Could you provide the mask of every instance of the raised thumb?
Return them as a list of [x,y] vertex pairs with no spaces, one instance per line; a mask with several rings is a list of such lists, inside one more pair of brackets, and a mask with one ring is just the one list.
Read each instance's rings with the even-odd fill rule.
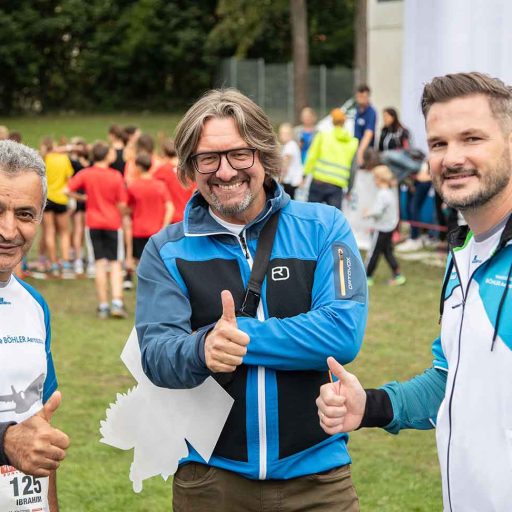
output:
[[348,373],[340,363],[336,361],[337,360],[333,357],[328,357],[327,359],[327,363],[330,371],[332,375],[334,375],[340,381],[347,377]]
[[54,413],[60,405],[62,400],[62,396],[60,391],[55,391],[44,405],[42,409],[39,414],[47,421],[50,422],[52,417]]
[[222,310],[222,319],[227,322],[235,326],[237,325],[235,309],[234,300],[232,295],[229,290],[224,290],[221,292]]

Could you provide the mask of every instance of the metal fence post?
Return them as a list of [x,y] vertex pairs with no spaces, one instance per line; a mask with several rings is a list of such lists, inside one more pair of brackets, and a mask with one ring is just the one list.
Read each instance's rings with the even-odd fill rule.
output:
[[327,110],[326,101],[327,77],[327,71],[325,65],[320,65],[319,72],[319,86],[320,106],[321,116],[325,115]]
[[232,57],[230,60],[230,87],[237,88],[237,81],[238,83],[237,76],[237,61],[236,57]]
[[259,58],[258,61],[258,103],[263,110],[265,107],[265,97],[266,93],[265,88],[266,84],[265,83],[265,62],[263,58]]
[[287,120],[294,120],[294,79],[293,66],[293,62],[289,62],[287,65],[287,80],[288,84],[287,105]]

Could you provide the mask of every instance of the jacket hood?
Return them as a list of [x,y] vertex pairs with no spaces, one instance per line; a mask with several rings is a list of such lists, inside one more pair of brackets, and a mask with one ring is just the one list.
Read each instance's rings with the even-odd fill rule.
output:
[[335,126],[333,129],[333,134],[336,139],[341,142],[346,142],[350,141],[353,137],[352,136],[346,128],[339,126]]

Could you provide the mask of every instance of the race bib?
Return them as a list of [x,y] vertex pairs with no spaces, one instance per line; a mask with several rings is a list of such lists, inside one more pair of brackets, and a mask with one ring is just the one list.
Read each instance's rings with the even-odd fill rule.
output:
[[11,466],[0,466],[0,512],[49,512],[48,498],[48,477],[39,478],[24,474]]

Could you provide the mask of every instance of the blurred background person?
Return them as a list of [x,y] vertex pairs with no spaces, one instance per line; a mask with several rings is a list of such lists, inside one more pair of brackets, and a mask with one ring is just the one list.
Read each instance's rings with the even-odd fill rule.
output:
[[177,175],[177,156],[174,143],[172,139],[165,139],[162,145],[162,163],[154,173],[153,177],[158,180],[162,181],[166,186],[170,196],[174,208],[171,223],[182,222],[186,205],[196,188],[194,183],[188,182],[185,184],[181,183]]
[[378,190],[373,206],[365,213],[365,217],[371,219],[373,224],[373,233],[371,246],[367,253],[365,264],[367,276],[368,286],[373,286],[373,274],[377,267],[381,255],[383,254],[392,272],[392,277],[387,284],[394,286],[398,286],[403,285],[406,281],[405,277],[401,274],[397,261],[393,253],[393,245],[392,236],[399,220],[398,194],[396,187],[396,180],[391,170],[386,166],[382,165],[378,165],[372,171],[375,184]]
[[[127,186],[130,186],[133,181],[140,177],[135,161],[139,156],[144,155],[148,156],[151,162],[150,175],[154,172],[158,166],[158,162],[154,154],[155,145],[153,137],[151,135],[139,132],[137,139],[130,139],[130,141],[134,140],[134,144],[127,146],[127,150],[125,153],[125,166],[124,179]],[[131,290],[133,287],[133,273],[134,267],[132,242],[133,238],[131,219],[130,214],[123,215],[123,229],[125,244],[125,268],[123,286],[124,290]]]
[[[427,234],[425,229],[421,228],[417,223],[421,222],[421,216],[424,205],[432,191],[432,182],[427,163],[425,161],[421,167],[419,173],[410,175],[408,187],[407,206],[407,212],[411,225],[409,236],[410,237],[396,247],[397,252],[412,252],[422,249],[424,245],[429,245],[433,242]],[[426,233],[422,240],[422,232]]]
[[125,168],[125,158],[124,153],[128,136],[125,132],[120,125],[114,124],[109,127],[108,133],[108,139],[111,146],[115,151],[115,158],[111,164],[111,168],[118,170],[124,176]]
[[301,160],[304,165],[309,148],[317,131],[316,125],[317,121],[317,116],[314,110],[310,107],[304,107],[302,110],[300,115],[301,125],[295,127],[294,132],[295,140],[299,145],[301,153]]
[[[74,262],[73,266],[75,274],[80,275],[84,275],[84,265],[83,244],[85,224],[85,201],[69,198],[69,204],[74,203],[74,207],[70,208],[72,233],[71,236]],[[89,149],[85,140],[81,137],[72,137],[71,142],[69,156],[73,170],[73,175],[75,175],[83,169],[89,167],[91,164],[89,157]],[[78,193],[84,193],[79,190]]]
[[363,216],[373,205],[375,201],[377,192],[372,172],[375,167],[380,164],[379,154],[377,150],[369,147],[365,152],[363,166],[356,171],[350,195],[347,201],[347,206],[344,212],[354,234],[358,247],[362,250],[368,250],[371,245],[372,236],[373,232],[372,227],[373,221]]
[[[123,300],[122,271],[122,262],[124,258],[124,249],[122,229],[122,213],[127,212],[127,202],[126,189],[122,177],[118,171],[110,168],[110,163],[115,158],[114,150],[101,140],[93,145],[91,153],[93,165],[77,173],[68,183],[68,194],[77,199],[86,199],[86,235],[88,242],[88,247],[91,254],[90,259],[95,261],[95,282],[98,301],[97,315],[101,320],[110,317],[123,318],[127,316]],[[108,298],[108,277],[110,273],[110,305]],[[85,195],[78,193],[79,189],[85,191]]]
[[380,134],[378,148],[380,152],[385,151],[399,149],[406,149],[410,147],[410,133],[400,122],[397,110],[391,107],[383,109],[383,127]]
[[7,138],[10,140],[20,143],[22,142],[22,136],[20,132],[16,131],[11,131],[13,132],[9,132],[9,134]]
[[337,108],[331,111],[331,115],[333,126],[331,130],[317,133],[309,150],[304,168],[304,175],[312,175],[308,201],[324,203],[341,209],[344,189],[350,190],[357,166],[356,161],[356,154],[358,150],[358,140],[352,136],[344,126],[346,115],[341,109]]
[[289,123],[282,123],[279,127],[278,134],[280,143],[282,144],[282,156],[281,183],[284,189],[290,196],[293,200],[295,197],[295,192],[297,188],[303,181],[303,168],[301,158],[301,154],[299,146],[293,137],[293,126]]
[[133,242],[132,242],[134,263],[138,263],[140,259],[145,246],[151,236],[155,234],[170,223],[174,212],[174,207],[169,193],[165,184],[150,175],[151,160],[148,155],[142,154],[136,158],[135,164],[139,175],[128,187],[128,204],[132,221]]
[[[69,199],[64,190],[69,180],[73,175],[73,168],[67,153],[60,151],[54,151],[54,143],[52,138],[46,137],[41,144],[41,152],[45,161],[48,186],[48,198],[43,217],[43,229],[45,240],[45,250],[50,262],[50,273],[53,277],[74,278],[73,266],[70,261],[70,218],[67,204]],[[61,262],[60,266],[57,251],[57,238],[59,238]]]
[[362,84],[357,87],[355,96],[356,100],[356,112],[354,128],[354,136],[358,139],[359,143],[357,154],[357,164],[359,167],[363,165],[364,157],[364,153],[367,148],[374,148],[377,119],[377,113],[370,101],[370,97],[371,91],[368,85]]

